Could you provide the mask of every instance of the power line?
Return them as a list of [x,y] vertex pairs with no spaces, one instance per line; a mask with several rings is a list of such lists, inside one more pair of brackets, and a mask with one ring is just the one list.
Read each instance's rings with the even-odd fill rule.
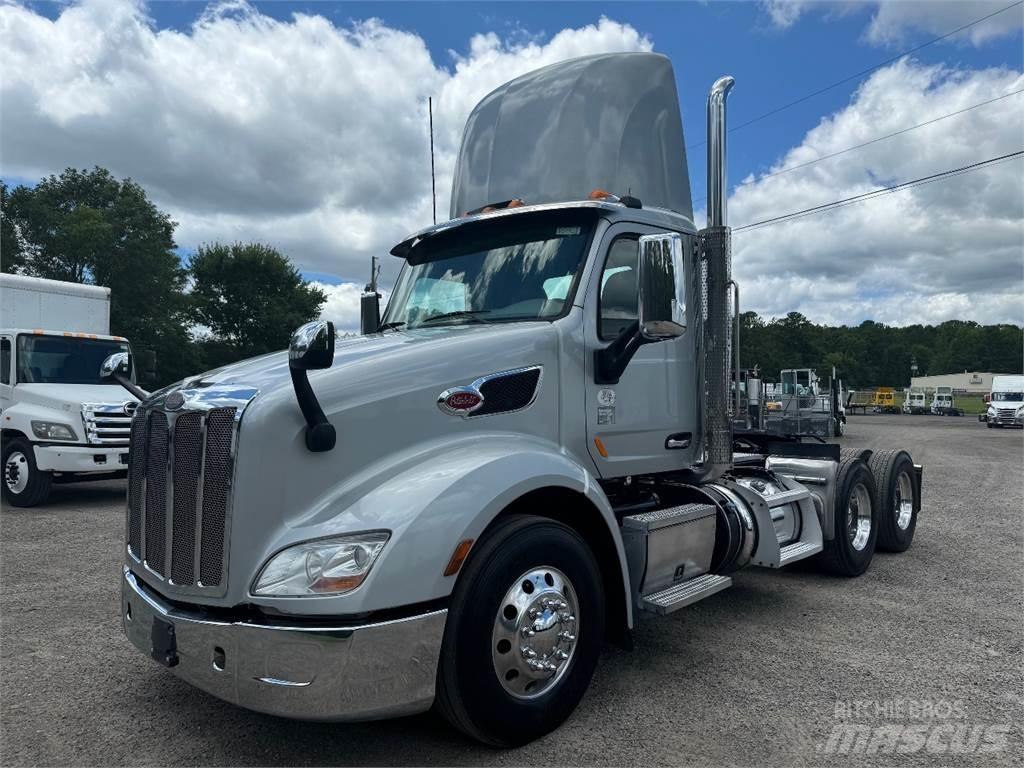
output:
[[[995,11],[961,26],[940,36],[911,49],[902,52],[877,64],[841,79],[833,83],[780,106],[738,125],[728,129],[729,133],[739,130],[813,98],[852,80],[858,79],[900,59],[921,50],[1013,8],[1022,5],[1024,0],[1017,1],[999,10]],[[703,146],[707,141],[703,141],[687,146],[687,149]]]
[[847,198],[780,215],[735,228],[732,232],[739,232],[834,209],[871,199],[875,197],[951,177],[979,169],[983,167],[1024,155],[1024,149],[1021,150],[956,168],[860,194]]
[[[731,186],[729,191],[734,191],[742,187],[793,171],[813,165],[817,163],[879,142],[946,119],[1024,92],[1024,88],[1022,88],[954,112],[942,115],[938,117],[867,141],[799,164],[787,167],[771,173],[765,174],[757,178]],[[706,199],[706,196],[695,199],[695,203]]]

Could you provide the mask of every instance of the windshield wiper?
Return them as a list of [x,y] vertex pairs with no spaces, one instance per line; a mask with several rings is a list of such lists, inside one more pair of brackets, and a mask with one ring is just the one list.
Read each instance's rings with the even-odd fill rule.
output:
[[479,309],[477,310],[461,310],[432,315],[419,322],[420,326],[439,320],[458,318],[465,318],[474,322],[485,323],[486,321],[477,316],[491,311],[487,309]]
[[386,330],[395,329],[406,325],[405,321],[390,321],[383,324],[378,327],[377,331],[381,332]]

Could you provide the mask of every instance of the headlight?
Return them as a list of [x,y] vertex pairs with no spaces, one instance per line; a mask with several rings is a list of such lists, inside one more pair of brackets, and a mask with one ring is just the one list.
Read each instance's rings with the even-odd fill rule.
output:
[[380,531],[321,539],[292,546],[273,556],[262,569],[253,588],[253,595],[297,597],[316,595],[336,595],[352,591],[363,582],[390,536],[388,532]]
[[1019,418],[1023,416],[1024,416],[1024,406],[1022,406],[1018,408],[1016,412],[1016,416]]
[[76,435],[71,427],[65,424],[43,421],[31,421],[32,429],[36,437],[45,440],[55,440],[72,441],[77,440]]
[[996,416],[996,411],[994,407],[990,406],[987,411],[987,415],[992,417]]

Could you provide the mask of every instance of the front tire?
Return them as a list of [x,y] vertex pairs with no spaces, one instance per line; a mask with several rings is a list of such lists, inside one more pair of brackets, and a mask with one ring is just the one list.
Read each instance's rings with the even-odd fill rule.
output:
[[50,493],[52,478],[50,473],[38,469],[31,443],[22,438],[14,438],[4,441],[2,455],[3,483],[2,491],[4,500],[15,507],[30,507],[45,503]]
[[918,513],[921,505],[920,489],[912,459],[905,450],[886,450],[873,453],[868,464],[877,486],[873,501],[878,521],[878,549],[891,552],[904,552],[910,547],[915,533]]
[[575,531],[553,520],[519,514],[502,519],[476,547],[459,578],[451,600],[439,665],[437,707],[455,727],[473,738],[498,747],[523,745],[555,729],[572,713],[590,683],[604,641],[605,611],[601,575],[590,548]]
[[878,530],[876,509],[873,500],[876,493],[874,480],[868,465],[857,455],[849,454],[841,458],[836,481],[837,491],[833,510],[834,526],[834,538],[824,542],[824,549],[817,557],[817,564],[825,571],[831,574],[850,577],[861,575],[869,567],[875,550]]

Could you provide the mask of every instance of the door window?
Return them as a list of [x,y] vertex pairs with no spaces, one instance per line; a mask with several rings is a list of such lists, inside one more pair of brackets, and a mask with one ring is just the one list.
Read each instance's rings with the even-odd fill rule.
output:
[[610,246],[601,277],[598,332],[600,340],[613,340],[638,319],[638,286],[637,279],[638,257],[638,235],[625,235],[615,239]]
[[12,348],[10,338],[0,339],[0,383],[5,384],[10,384],[11,358],[11,352]]

